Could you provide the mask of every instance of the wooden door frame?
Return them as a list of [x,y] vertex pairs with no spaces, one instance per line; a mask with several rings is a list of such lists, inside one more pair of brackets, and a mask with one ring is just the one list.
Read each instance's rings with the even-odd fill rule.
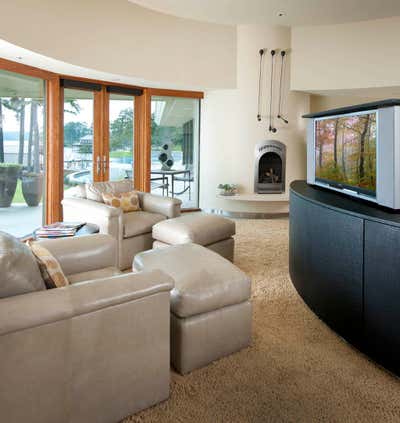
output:
[[103,85],[101,91],[93,91],[93,147],[93,182],[100,182],[105,180],[106,167],[104,161],[104,150],[105,152],[104,142],[108,142],[108,133],[105,127],[106,123],[105,121],[108,115],[105,117],[105,103],[107,94]]
[[135,159],[134,170],[134,179],[135,189],[146,192],[150,192],[150,181],[151,159],[151,97],[148,89],[144,89],[143,94],[140,96],[136,97],[135,103],[134,126],[134,155]]
[[[101,84],[102,90],[95,93],[94,110],[94,128],[96,127],[93,147],[103,160],[109,153],[109,95],[105,86],[117,86],[142,89],[144,94],[135,97],[134,114],[134,173],[135,189],[150,192],[151,148],[151,96],[168,96],[199,99],[204,98],[204,93],[197,91],[189,91],[142,87],[109,81],[99,80],[59,74],[5,59],[0,58],[0,70],[4,70],[45,80],[46,88],[46,175],[44,214],[45,222],[50,223],[62,220],[62,207],[61,202],[63,197],[64,175],[64,124],[64,92],[61,83],[61,79],[69,79],[86,82]],[[108,163],[102,163],[101,174],[98,180],[108,180],[109,174],[109,168]]]
[[60,167],[62,170],[63,156],[63,151],[60,147],[59,141],[63,136],[63,126],[60,117],[60,110],[62,110],[60,84],[60,79],[58,74],[34,67],[0,58],[0,69],[3,70],[36,78],[41,79],[45,82],[46,89],[45,98],[46,102],[45,106],[46,114],[46,140],[45,144],[46,156],[46,167],[45,172],[46,176],[45,189],[44,219],[46,223],[53,222],[61,219],[61,196],[63,184],[63,179],[60,172]]

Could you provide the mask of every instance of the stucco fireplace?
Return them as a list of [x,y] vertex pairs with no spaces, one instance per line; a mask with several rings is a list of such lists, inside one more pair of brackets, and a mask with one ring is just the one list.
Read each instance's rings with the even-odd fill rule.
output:
[[286,156],[286,146],[281,142],[274,140],[267,140],[256,145],[255,154],[255,170],[254,189],[255,193],[265,194],[282,193],[285,191],[285,178]]

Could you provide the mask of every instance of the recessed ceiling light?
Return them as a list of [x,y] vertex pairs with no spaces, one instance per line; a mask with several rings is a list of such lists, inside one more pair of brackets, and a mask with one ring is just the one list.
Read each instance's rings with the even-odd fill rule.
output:
[[286,13],[283,11],[279,11],[277,14],[278,17],[282,17],[286,16]]

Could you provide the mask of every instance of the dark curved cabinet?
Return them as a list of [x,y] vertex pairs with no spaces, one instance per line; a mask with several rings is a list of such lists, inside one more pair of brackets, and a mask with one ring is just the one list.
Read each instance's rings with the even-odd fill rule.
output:
[[290,193],[289,267],[292,281],[297,291],[309,307],[336,332],[377,361],[400,375],[400,215],[383,210],[373,205],[345,197],[339,194],[308,185],[305,181],[296,181],[291,184]]

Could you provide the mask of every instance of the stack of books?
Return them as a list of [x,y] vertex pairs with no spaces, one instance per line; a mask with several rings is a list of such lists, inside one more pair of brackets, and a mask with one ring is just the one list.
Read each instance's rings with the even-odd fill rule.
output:
[[85,223],[77,222],[56,222],[56,223],[48,225],[43,226],[35,231],[36,238],[53,238],[66,237],[70,237],[75,235],[77,230],[86,224]]

